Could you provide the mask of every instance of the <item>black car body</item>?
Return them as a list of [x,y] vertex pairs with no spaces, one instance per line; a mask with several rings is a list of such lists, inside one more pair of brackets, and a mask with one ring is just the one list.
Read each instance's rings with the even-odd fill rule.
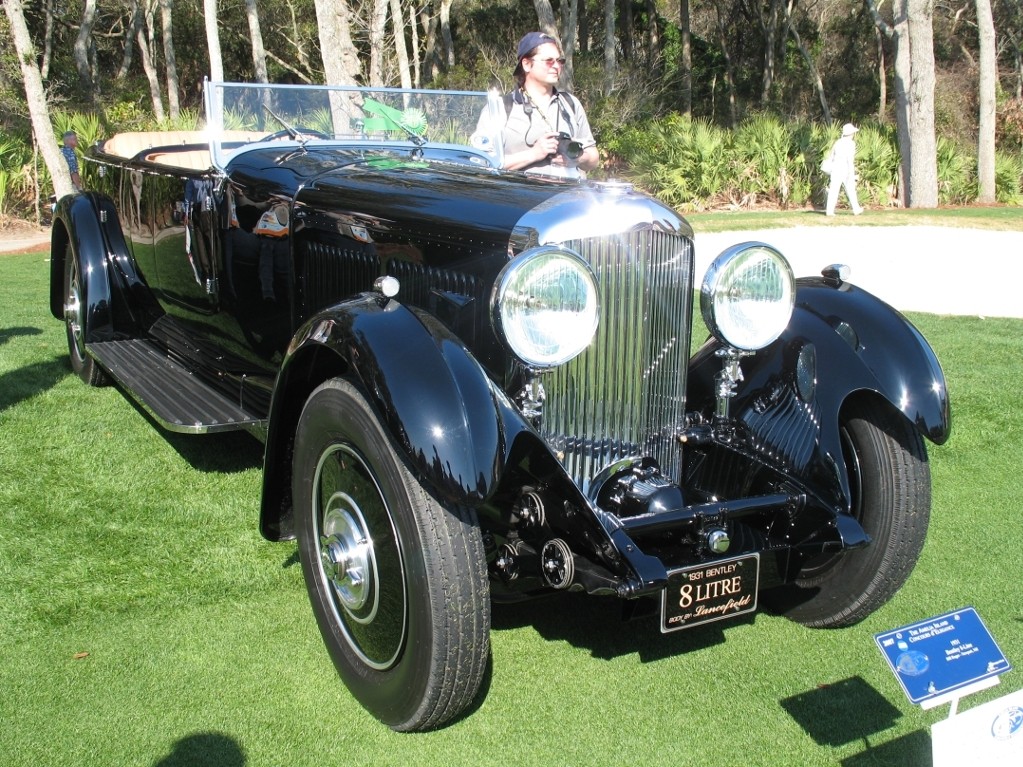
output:
[[[931,500],[925,438],[939,444],[949,437],[950,413],[943,373],[928,343],[901,314],[845,280],[843,267],[826,265],[821,276],[795,280],[782,255],[763,243],[741,243],[720,255],[699,285],[695,282],[692,228],[675,212],[623,184],[547,178],[499,170],[500,98],[484,94],[224,84],[207,84],[208,133],[120,134],[92,149],[87,176],[92,191],[60,200],[53,229],[51,310],[66,323],[72,366],[91,385],[113,379],[169,430],[196,433],[244,429],[266,442],[260,529],[270,541],[297,538],[306,582],[325,643],[344,681],[364,706],[396,730],[433,728],[459,715],[477,694],[488,658],[491,603],[570,589],[659,607],[663,632],[753,611],[762,591],[782,611],[811,626],[843,626],[860,620],[886,601],[906,580],[924,543]],[[690,351],[695,291],[711,336],[693,356]]]

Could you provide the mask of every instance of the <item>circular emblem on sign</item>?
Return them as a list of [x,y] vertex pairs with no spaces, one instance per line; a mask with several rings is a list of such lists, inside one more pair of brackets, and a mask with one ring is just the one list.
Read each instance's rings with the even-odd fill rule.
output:
[[897,667],[900,672],[909,676],[918,676],[926,672],[929,667],[929,661],[928,656],[921,652],[917,651],[908,651],[900,654],[896,660]]
[[992,735],[996,740],[1005,741],[1017,736],[1023,728],[1023,708],[1017,706],[1013,706],[1005,709],[997,715],[993,721],[991,729]]

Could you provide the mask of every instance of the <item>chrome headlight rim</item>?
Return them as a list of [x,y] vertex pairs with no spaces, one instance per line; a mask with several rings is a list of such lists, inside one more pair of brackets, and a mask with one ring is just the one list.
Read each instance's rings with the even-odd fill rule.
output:
[[[528,369],[541,371],[563,365],[579,355],[591,344],[599,323],[600,309],[597,280],[589,264],[577,253],[563,246],[545,245],[526,250],[508,262],[497,277],[491,296],[491,320],[495,334],[508,351]],[[581,291],[583,308],[580,312],[561,311],[554,296],[538,297],[522,289],[530,286],[537,287],[535,282],[540,272],[555,273],[559,270],[570,279],[568,285],[562,280],[545,284],[558,294],[565,288],[576,297],[575,304],[579,303],[576,293]],[[560,338],[543,348],[534,336],[542,329],[539,315],[544,312],[548,314],[544,328],[550,336],[555,330]],[[531,324],[522,320],[536,320]]]
[[[763,242],[751,241],[737,244],[723,251],[707,269],[701,287],[701,312],[705,323],[713,336],[726,345],[744,351],[757,351],[772,344],[788,327],[795,304],[795,278],[790,264],[778,250]],[[750,267],[760,267],[755,280],[751,278]],[[754,312],[758,315],[755,323],[752,316]]]

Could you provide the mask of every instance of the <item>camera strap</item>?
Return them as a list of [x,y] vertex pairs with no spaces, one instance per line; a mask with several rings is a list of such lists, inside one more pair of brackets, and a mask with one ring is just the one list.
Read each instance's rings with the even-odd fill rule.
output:
[[[532,112],[535,106],[521,88],[516,88],[515,90],[502,96],[506,113],[506,125],[514,104],[520,104],[527,115]],[[575,109],[575,99],[568,91],[556,91],[556,98],[558,99],[559,111],[563,110],[567,113],[568,121],[574,132]],[[546,116],[538,109],[546,122]]]

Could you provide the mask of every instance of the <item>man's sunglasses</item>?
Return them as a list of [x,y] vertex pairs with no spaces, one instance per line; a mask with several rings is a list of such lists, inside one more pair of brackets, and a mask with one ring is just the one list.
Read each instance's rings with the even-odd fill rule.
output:
[[566,63],[566,58],[557,58],[553,57],[545,58],[541,58],[533,57],[533,61],[539,61],[545,64],[549,68],[553,68],[556,62],[560,66],[564,67]]

